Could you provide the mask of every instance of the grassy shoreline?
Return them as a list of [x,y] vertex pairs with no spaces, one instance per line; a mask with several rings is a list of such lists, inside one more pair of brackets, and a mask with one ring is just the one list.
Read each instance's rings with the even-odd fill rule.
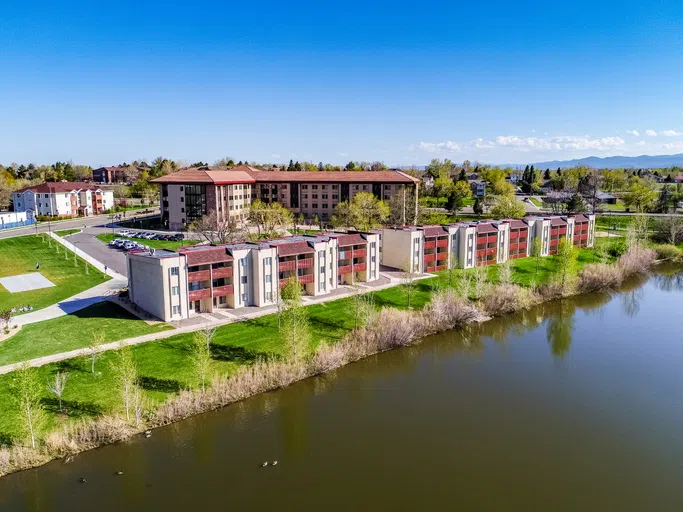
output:
[[[418,342],[424,336],[456,327],[461,324],[435,323],[436,313],[432,300],[444,287],[448,276],[441,273],[438,277],[418,282],[424,288],[413,293],[413,311],[407,311],[399,306],[406,300],[399,288],[389,288],[376,293],[377,306],[388,306],[401,315],[384,325],[406,322],[402,333],[414,332],[407,342],[377,341],[378,333],[365,333],[363,344],[359,347],[354,338],[364,331],[354,330],[348,310],[348,299],[307,306],[313,332],[315,359],[303,367],[294,365],[277,357],[282,348],[278,343],[275,314],[254,321],[228,325],[215,337],[214,369],[223,371],[206,392],[197,391],[196,383],[183,386],[180,379],[186,384],[192,382],[191,370],[187,365],[190,335],[181,335],[157,342],[136,346],[136,361],[142,369],[143,385],[155,407],[141,426],[132,427],[101,407],[93,420],[86,412],[82,416],[84,420],[62,424],[59,443],[52,438],[51,448],[31,457],[21,456],[24,463],[12,466],[9,470],[14,471],[41,464],[69,453],[74,453],[124,439],[145,429],[180,420],[192,415],[220,407],[255,394],[285,386],[293,382],[331,370],[372,354]],[[118,392],[114,388],[107,390],[102,381],[98,387],[102,399],[113,398]],[[498,314],[505,314],[529,307],[529,303],[516,301],[510,296],[515,305]],[[560,298],[551,291],[548,295],[537,299],[540,303]],[[409,318],[418,318],[419,327],[412,329]],[[423,318],[422,308],[429,307],[428,321]],[[72,369],[84,362],[71,361]],[[106,368],[106,361],[97,362],[100,368]],[[168,365],[176,372],[171,380]],[[6,390],[0,379],[0,395]],[[465,307],[455,301],[456,309]],[[169,351],[164,359],[159,353]],[[521,282],[529,278],[522,275]],[[611,281],[605,288],[614,286]],[[495,295],[501,295],[502,287]],[[103,369],[103,380],[107,378]]]

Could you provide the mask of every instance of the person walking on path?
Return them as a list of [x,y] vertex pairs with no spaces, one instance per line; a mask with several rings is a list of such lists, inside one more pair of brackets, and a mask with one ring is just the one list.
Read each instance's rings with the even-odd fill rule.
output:
[[40,264],[38,261],[36,264],[36,270],[39,270],[40,268]]

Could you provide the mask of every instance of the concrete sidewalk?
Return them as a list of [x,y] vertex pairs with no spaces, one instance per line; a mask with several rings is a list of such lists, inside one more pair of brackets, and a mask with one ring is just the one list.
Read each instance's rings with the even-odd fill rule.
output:
[[20,325],[22,326],[55,318],[73,313],[93,304],[107,300],[114,295],[127,286],[127,280],[123,280],[115,278],[70,297],[58,303],[36,311],[14,317],[11,322],[11,325]]

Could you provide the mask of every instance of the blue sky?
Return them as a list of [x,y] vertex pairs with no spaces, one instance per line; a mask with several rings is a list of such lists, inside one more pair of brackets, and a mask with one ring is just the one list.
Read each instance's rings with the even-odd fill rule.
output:
[[0,163],[66,160],[97,166],[159,156],[190,161],[213,161],[224,156],[261,162],[278,162],[293,159],[343,163],[349,160],[381,160],[390,165],[425,164],[433,157],[500,163],[515,163],[592,156],[682,153],[683,144],[683,1],[611,2],[437,2],[402,4],[394,2],[289,2],[39,2],[31,0],[4,5],[0,23]]

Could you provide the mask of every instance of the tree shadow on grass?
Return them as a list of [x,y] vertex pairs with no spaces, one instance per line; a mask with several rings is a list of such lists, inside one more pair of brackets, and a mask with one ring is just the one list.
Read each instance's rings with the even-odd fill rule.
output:
[[164,379],[148,376],[141,376],[138,380],[139,386],[148,391],[159,391],[167,393],[176,393],[181,390],[181,386],[180,382],[174,379]]
[[260,357],[266,358],[268,354],[259,354],[246,349],[243,347],[212,344],[210,350],[212,359],[222,361],[233,362],[243,364],[250,364],[256,361]]
[[90,373],[90,367],[86,370],[78,359],[68,359],[56,363],[56,369],[53,373],[61,372],[62,373],[81,372],[85,372]]
[[128,319],[135,319],[135,317],[119,306],[109,301],[98,302],[77,311],[71,312],[69,315],[80,318],[93,318]]
[[59,400],[56,398],[44,398],[40,400],[45,410],[53,414],[64,414],[70,417],[80,418],[86,416],[92,417],[100,415],[103,411],[101,406],[92,402],[82,402],[71,400],[62,400],[62,411],[60,411],[59,404]]

